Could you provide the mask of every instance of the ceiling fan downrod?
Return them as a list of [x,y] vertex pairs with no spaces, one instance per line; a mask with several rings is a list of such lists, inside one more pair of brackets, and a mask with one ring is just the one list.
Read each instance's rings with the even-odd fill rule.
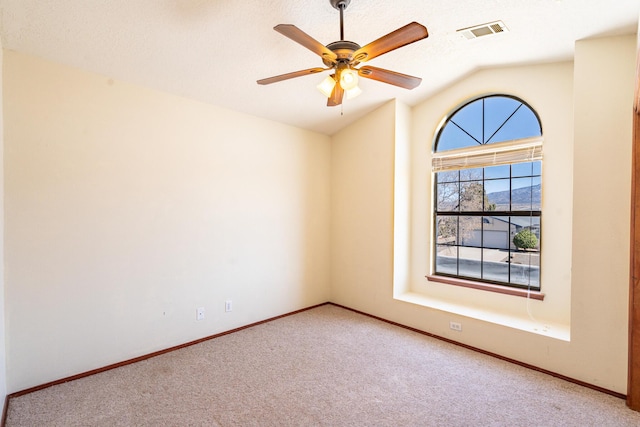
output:
[[344,22],[343,13],[344,11],[350,3],[351,0],[330,0],[330,4],[335,8],[339,10],[340,14],[340,40],[344,42]]

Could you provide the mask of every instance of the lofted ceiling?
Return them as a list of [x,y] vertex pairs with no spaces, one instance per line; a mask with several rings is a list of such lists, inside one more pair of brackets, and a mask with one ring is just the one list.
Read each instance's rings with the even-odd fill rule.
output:
[[[410,106],[418,103],[476,69],[484,67],[571,60],[576,40],[612,35],[633,34],[637,31],[640,0],[402,0],[352,0],[344,14],[345,39],[364,45],[412,21],[416,21],[428,27],[429,37],[371,60],[367,64],[423,78],[422,84],[413,91],[361,78],[363,94],[336,107],[326,107],[326,99],[315,87],[329,73],[309,75],[265,86],[255,83],[258,79],[324,65],[318,56],[272,29],[277,24],[293,24],[324,45],[340,39],[339,12],[326,0],[92,0],[0,0],[2,47],[104,75],[113,79],[148,87],[253,115],[330,135],[391,99],[396,98]],[[503,21],[510,31],[469,40],[460,35],[456,30],[497,20]]]

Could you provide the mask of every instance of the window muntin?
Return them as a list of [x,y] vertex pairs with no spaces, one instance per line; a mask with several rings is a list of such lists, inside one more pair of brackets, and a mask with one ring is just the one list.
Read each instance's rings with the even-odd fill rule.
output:
[[[434,207],[435,218],[434,269],[436,274],[535,290],[540,290],[541,146],[541,127],[538,117],[528,105],[513,96],[493,95],[469,102],[454,112],[438,132],[435,148],[440,160],[448,156],[447,150],[463,159],[466,150],[475,154],[474,168],[438,169],[434,155],[435,196]],[[481,161],[477,162],[479,147],[488,145],[488,154],[496,142],[525,152],[525,156],[517,155],[513,160],[492,163],[491,158],[497,159],[497,154],[482,157]],[[518,145],[540,137],[536,156],[530,156]]]

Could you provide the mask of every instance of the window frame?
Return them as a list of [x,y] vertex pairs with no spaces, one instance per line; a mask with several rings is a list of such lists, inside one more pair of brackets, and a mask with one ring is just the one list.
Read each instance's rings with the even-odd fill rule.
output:
[[[526,161],[542,161],[542,124],[538,113],[525,101],[518,97],[508,94],[494,93],[479,96],[468,100],[456,107],[443,118],[433,139],[432,154],[434,165],[432,170],[433,198],[431,206],[432,220],[432,239],[431,243],[432,255],[431,274],[426,277],[431,281],[536,299],[543,300],[541,277],[541,262],[538,263],[538,285],[515,283],[511,278],[511,263],[507,262],[508,269],[507,278],[508,282],[466,276],[460,274],[459,265],[460,261],[459,248],[464,246],[459,239],[460,235],[459,229],[456,229],[456,274],[435,271],[439,247],[437,239],[439,216],[460,217],[464,216],[481,218],[481,224],[486,216],[508,217],[510,225],[513,217],[537,218],[537,226],[542,230],[542,206],[538,204],[538,210],[534,209],[532,204],[528,210],[513,210],[511,205],[512,201],[512,185],[514,177],[511,165],[525,162]],[[463,159],[469,151],[475,156],[483,156],[495,149],[503,151],[513,149],[523,151],[521,146],[532,145],[531,160],[514,159],[501,153],[503,162],[492,164],[481,159],[474,167],[482,171],[481,181],[484,189],[486,179],[485,168],[497,165],[509,165],[509,210],[490,211],[483,206],[482,210],[476,211],[440,211],[438,204],[438,173],[443,170],[436,171],[435,164],[438,158],[459,156]],[[484,100],[493,97],[511,98],[521,104],[502,123],[486,142],[484,141],[485,103],[482,104],[482,143],[451,119],[463,109],[480,100]],[[523,105],[534,115],[539,131],[539,136],[529,136],[506,142],[489,142]],[[451,122],[479,143],[479,147],[473,146],[437,151],[442,133]],[[458,171],[457,185],[460,187],[463,180],[460,173],[466,167],[452,168],[450,164],[447,170]],[[542,170],[536,175],[533,170],[526,178],[539,178],[542,190]],[[512,252],[511,245],[512,236],[508,235],[507,252],[510,256]],[[488,249],[481,238],[480,245],[477,249],[481,251]],[[539,242],[538,255],[540,260],[543,246]],[[484,229],[484,223],[479,230],[482,236]]]

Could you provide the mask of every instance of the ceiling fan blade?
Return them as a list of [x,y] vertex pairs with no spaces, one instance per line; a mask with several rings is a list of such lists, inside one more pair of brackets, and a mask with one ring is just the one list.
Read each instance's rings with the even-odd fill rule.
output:
[[380,68],[369,66],[364,66],[358,69],[358,74],[362,77],[386,83],[408,89],[413,89],[420,85],[422,80],[421,78],[403,74],[396,72]]
[[336,62],[337,56],[335,53],[307,34],[295,26],[290,24],[279,24],[273,29],[285,36],[298,43],[325,59],[331,62]]
[[416,22],[411,23],[392,32],[372,42],[357,50],[353,54],[353,62],[365,62],[388,52],[428,37],[428,31],[424,26]]
[[322,68],[311,68],[308,69],[297,71],[276,76],[271,77],[259,80],[256,82],[261,85],[266,85],[277,82],[306,75],[318,73],[328,69]]
[[344,94],[344,90],[338,82],[334,87],[330,97],[329,97],[327,102],[327,106],[336,106],[341,104],[343,99]]

